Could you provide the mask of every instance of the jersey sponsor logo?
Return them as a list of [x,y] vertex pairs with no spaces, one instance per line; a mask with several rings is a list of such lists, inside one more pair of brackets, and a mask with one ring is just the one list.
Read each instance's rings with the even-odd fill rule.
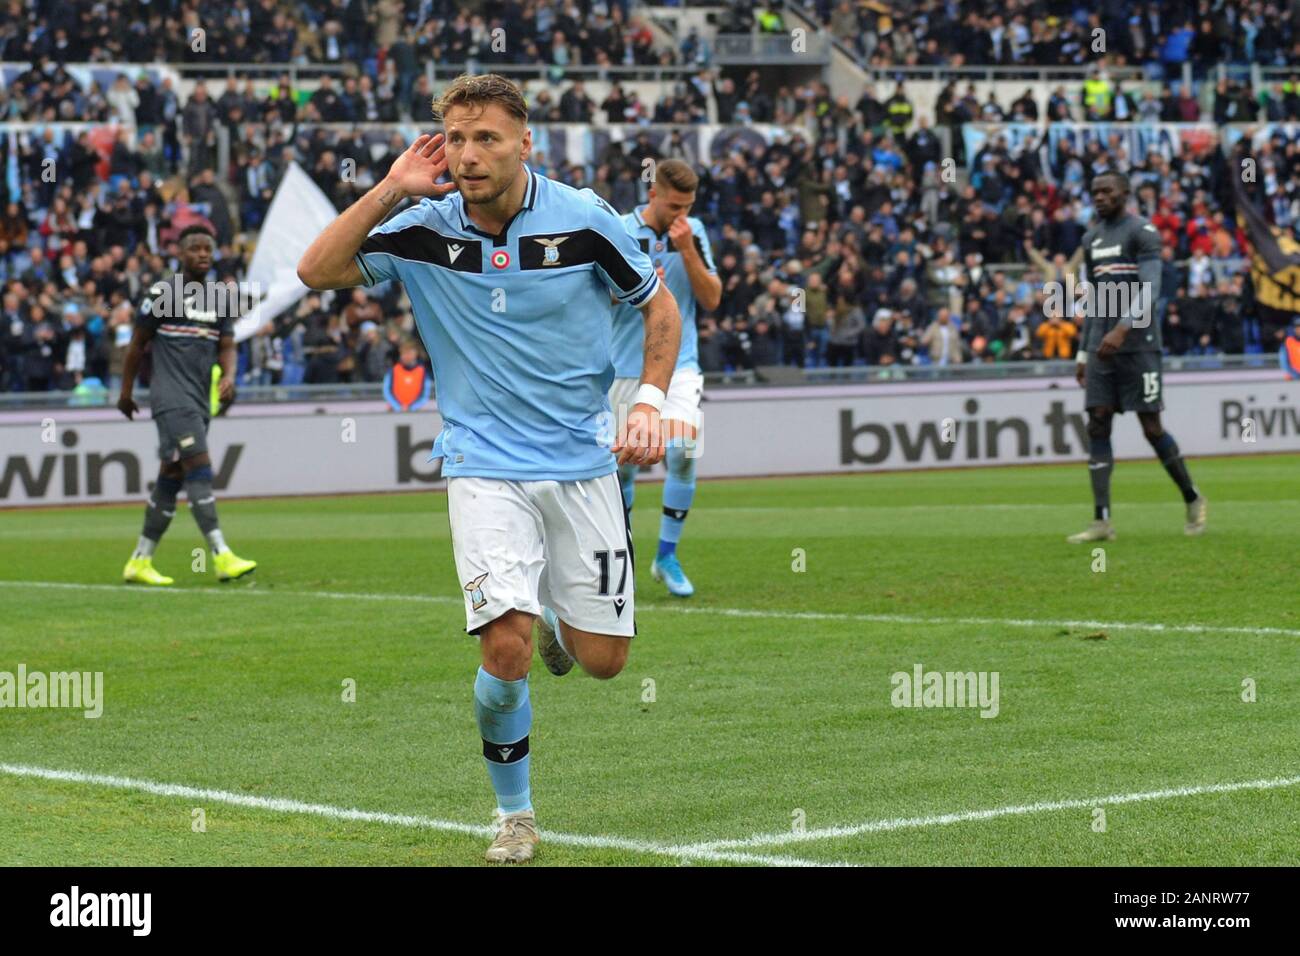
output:
[[498,269],[504,269],[508,267],[510,263],[510,257],[508,252],[504,250],[498,250],[493,252],[490,258],[491,264]]
[[1122,254],[1122,244],[1118,244],[1099,248],[1094,248],[1090,250],[1093,257],[1104,257],[1117,256]]
[[555,238],[544,238],[538,237],[533,240],[544,248],[542,263],[543,267],[560,265],[559,246],[571,237],[566,235]]
[[464,250],[464,245],[457,243],[449,243],[447,247],[449,263],[454,265],[457,259]]
[[218,313],[212,309],[200,309],[198,297],[193,297],[183,300],[184,316],[191,321],[207,323],[215,323],[218,319]]
[[464,589],[469,595],[472,606],[472,610],[476,611],[484,607],[488,603],[481,587],[490,573],[485,572],[472,580],[465,585]]

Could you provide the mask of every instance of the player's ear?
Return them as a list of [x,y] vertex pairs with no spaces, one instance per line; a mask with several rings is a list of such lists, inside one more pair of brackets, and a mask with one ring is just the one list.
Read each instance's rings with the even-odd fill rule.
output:
[[520,161],[525,162],[530,158],[532,147],[532,142],[531,129],[526,126],[521,140]]

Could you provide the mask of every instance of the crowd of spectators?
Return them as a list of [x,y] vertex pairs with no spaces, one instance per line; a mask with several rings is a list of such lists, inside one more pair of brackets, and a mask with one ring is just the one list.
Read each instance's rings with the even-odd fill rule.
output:
[[[1136,207],[1163,232],[1167,265],[1159,311],[1172,354],[1274,348],[1285,330],[1257,323],[1243,269],[1243,239],[1225,213],[1223,156],[1215,143],[1186,140],[1174,155],[1125,156],[1121,147],[1093,142],[1085,149],[1008,148],[995,136],[974,156],[968,183],[947,182],[940,172],[939,142],[921,119],[902,137],[888,126],[837,115],[834,106],[820,138],[790,135],[711,158],[691,157],[679,133],[665,140],[643,134],[627,144],[613,143],[592,166],[552,164],[539,155],[534,163],[545,174],[593,190],[624,212],[644,199],[643,159],[677,155],[697,160],[702,176],[695,212],[709,225],[725,293],[717,311],[700,318],[701,361],[707,371],[767,365],[943,364],[1071,357],[1079,331],[1071,315],[1046,316],[1044,282],[1061,279],[1093,214],[1085,185],[1097,172],[1118,167],[1131,175]],[[243,278],[257,227],[287,163],[297,159],[341,209],[380,179],[404,144],[393,136],[379,160],[361,134],[285,128],[265,148],[239,140],[228,181],[218,182],[211,166],[188,173],[179,153],[170,157],[153,130],[142,131],[135,148],[120,140],[107,160],[80,136],[30,138],[18,164],[23,173],[20,201],[6,204],[0,217],[0,348],[5,389],[68,388],[91,376],[111,384],[142,287],[167,273],[177,232],[192,221],[209,221],[218,237],[217,275],[234,281]],[[243,381],[262,383],[380,381],[414,326],[399,288],[309,296],[291,313],[241,346]],[[1300,220],[1300,147],[1280,138],[1258,151],[1261,188],[1275,219],[1286,226]],[[52,157],[67,178],[43,182],[41,160]],[[340,160],[358,157],[356,177],[338,177]]]
[[[1040,0],[810,0],[810,5],[835,38],[872,67],[1000,65],[1047,66],[1087,65],[1102,51],[1122,64],[1147,66],[1153,76],[1175,74],[1188,62],[1199,77],[1219,63],[1287,66],[1300,60],[1300,7],[1291,0],[1076,0],[1046,4]],[[759,16],[757,29],[778,31],[774,18]]]
[[628,0],[492,0],[486,3],[437,0],[231,0],[219,4],[188,0],[100,0],[94,4],[38,0],[5,0],[0,18],[0,61],[33,61],[47,56],[60,62],[117,63],[170,63],[357,64],[376,81],[383,79],[385,63],[394,62],[399,75],[414,74],[425,61],[495,65],[659,65],[677,63],[682,54],[671,46],[656,45],[646,22],[630,14]]
[[[1211,138],[1184,137],[1172,150],[1130,156],[1122,136],[1076,148],[1066,139],[1051,146],[1046,130],[1011,147],[997,134],[966,158],[959,124],[972,118],[1037,120],[1039,106],[1028,92],[1005,108],[952,82],[929,111],[915,109],[905,83],[866,89],[855,103],[816,80],[773,88],[758,71],[720,76],[706,68],[707,49],[687,35],[676,55],[702,67],[691,79],[664,85],[660,102],[644,107],[616,83],[599,102],[577,81],[529,97],[533,122],[650,121],[690,124],[701,120],[707,96],[736,126],[770,122],[807,132],[734,139],[728,149],[700,156],[691,137],[654,129],[610,145],[589,164],[561,163],[539,152],[532,160],[539,172],[597,193],[622,212],[645,200],[644,160],[685,158],[702,173],[695,212],[709,229],[725,293],[720,307],[699,319],[701,361],[707,371],[789,364],[805,366],[991,362],[1070,357],[1078,346],[1079,324],[1073,314],[1048,314],[1044,283],[1062,280],[1093,215],[1086,185],[1099,172],[1117,168],[1131,176],[1136,209],[1156,225],[1165,240],[1166,268],[1157,312],[1171,354],[1275,349],[1285,330],[1259,318],[1244,271],[1245,243],[1230,216],[1225,155]],[[312,124],[330,120],[380,121],[425,111],[435,91],[422,73],[406,77],[392,48],[407,31],[443,37],[446,24],[517,15],[549,29],[564,18],[586,25],[628,21],[618,5],[502,4],[464,13],[434,2],[333,4],[327,18],[379,44],[373,67],[304,92],[283,81],[259,95],[244,76],[197,85],[184,100],[156,70],[83,88],[60,64],[70,51],[46,46],[67,18],[136,17],[135,3],[72,7],[36,30],[0,30],[5,57],[33,53],[35,65],[0,94],[4,118],[116,120],[120,127],[73,133],[51,130],[0,136],[6,203],[0,204],[0,390],[67,389],[92,379],[113,385],[141,292],[175,266],[175,237],[191,222],[208,222],[217,237],[216,278],[242,280],[271,198],[289,163],[298,162],[340,210],[380,180],[406,143],[390,130],[326,130]],[[241,345],[241,379],[249,383],[380,382],[414,331],[408,304],[399,288],[312,295]],[[1201,104],[1219,121],[1300,117],[1300,81],[1253,93],[1226,80],[1200,100],[1190,90],[1128,93],[1118,83],[1103,97],[1060,90],[1046,104],[1050,118],[1132,120],[1203,119]],[[1280,133],[1257,150],[1260,204],[1280,227],[1300,225],[1300,147]],[[234,23],[289,17],[286,5],[262,0],[231,7]],[[145,16],[192,18],[189,7],[145,3]],[[776,8],[737,9],[764,30],[781,18]],[[217,132],[229,132],[229,173],[216,176]],[[919,3],[918,15],[938,24],[956,5]],[[950,176],[943,132],[963,174]],[[365,34],[349,18],[369,16]]]

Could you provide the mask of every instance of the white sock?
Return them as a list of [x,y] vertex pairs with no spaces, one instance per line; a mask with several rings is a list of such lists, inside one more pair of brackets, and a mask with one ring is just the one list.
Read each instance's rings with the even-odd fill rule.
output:
[[223,534],[220,529],[215,529],[207,535],[211,550],[215,554],[219,554],[229,549],[224,540]]
[[556,614],[550,608],[543,608],[543,614],[547,619],[547,623],[554,629],[558,643],[568,656],[576,662],[576,656],[566,642],[563,634],[563,630]]
[[133,559],[146,558],[150,558],[154,554],[157,542],[142,535],[139,539],[135,551],[132,556]]

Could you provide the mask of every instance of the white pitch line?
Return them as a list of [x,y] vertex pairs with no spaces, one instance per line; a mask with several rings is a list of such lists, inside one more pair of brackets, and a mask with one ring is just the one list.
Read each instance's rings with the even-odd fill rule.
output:
[[714,851],[778,846],[798,842],[849,837],[914,828],[921,828],[1064,810],[1090,809],[1095,807],[1214,794],[1277,789],[1300,785],[1300,776],[1231,783],[1199,785],[1081,799],[1072,799],[918,817],[885,819],[856,824],[796,832],[792,831],[757,835],[745,839],[710,841],[690,845],[688,849],[699,851]]
[[[96,786],[223,804],[280,813],[308,815],[334,820],[383,824],[411,828],[435,830],[479,837],[492,837],[492,827],[420,816],[360,810],[304,802],[289,798],[265,797],[109,775],[0,763],[0,772],[10,776]],[[842,866],[853,865],[846,863],[826,863],[794,857],[765,855],[723,850],[701,849],[684,845],[672,845],[620,837],[561,833],[542,829],[541,834],[547,843],[591,849],[609,849],[688,860],[797,867]]]
[[[640,604],[637,610],[654,612],[759,619],[829,621],[930,626],[962,625],[987,627],[1108,629],[1164,633],[1202,634],[1236,634],[1258,636],[1300,637],[1300,629],[1257,626],[1209,625],[1062,619],[1016,619],[977,617],[928,617],[908,615],[747,609],[702,606],[691,607],[676,604]],[[389,602],[395,601],[462,605],[463,598],[450,596],[268,589],[262,590],[252,587],[144,588],[113,584],[30,581],[0,581],[0,587],[87,590],[134,594],[200,595],[269,597],[274,596],[345,600]]]

